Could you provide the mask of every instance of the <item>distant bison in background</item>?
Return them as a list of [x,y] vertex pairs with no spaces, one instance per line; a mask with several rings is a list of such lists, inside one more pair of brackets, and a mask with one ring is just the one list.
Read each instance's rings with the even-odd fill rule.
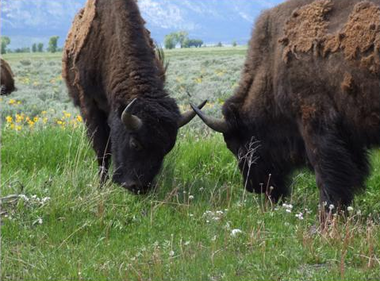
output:
[[113,157],[114,169],[113,181],[136,193],[144,193],[150,189],[154,178],[159,171],[164,157],[174,146],[179,128],[191,121],[195,115],[193,111],[181,115],[174,99],[170,98],[164,88],[165,76],[165,67],[156,52],[148,30],[144,28],[144,23],[135,0],[88,0],[84,9],[79,12],[74,21],[65,45],[63,59],[63,75],[74,103],[79,107],[97,155],[102,182],[107,179],[111,156]]
[[266,193],[274,202],[289,194],[289,176],[297,167],[308,166],[314,170],[320,193],[320,201],[324,204],[343,207],[349,205],[357,192],[363,189],[370,169],[367,150],[380,145],[380,0],[365,1],[351,0],[290,0],[262,14],[258,20],[252,36],[246,62],[239,87],[234,95],[223,106],[224,120],[208,117],[196,108],[197,113],[210,128],[223,133],[228,147],[239,160],[239,167],[243,174],[247,190],[251,192]]
[[5,60],[1,59],[0,58],[1,68],[1,95],[7,95],[11,93],[16,90],[14,80],[14,75],[9,65]]

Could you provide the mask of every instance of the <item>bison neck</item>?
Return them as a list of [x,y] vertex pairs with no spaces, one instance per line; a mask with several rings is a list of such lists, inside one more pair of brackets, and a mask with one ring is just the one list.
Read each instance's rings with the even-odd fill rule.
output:
[[139,97],[159,98],[166,96],[163,81],[160,77],[159,67],[158,67],[153,44],[149,34],[144,25],[145,23],[141,16],[135,0],[113,0],[111,6],[108,0],[98,0],[97,5],[97,11],[100,18],[102,37],[102,44],[104,47],[101,51],[103,73],[104,73],[106,91],[108,95],[112,95],[113,102],[117,104],[123,104],[132,98]]

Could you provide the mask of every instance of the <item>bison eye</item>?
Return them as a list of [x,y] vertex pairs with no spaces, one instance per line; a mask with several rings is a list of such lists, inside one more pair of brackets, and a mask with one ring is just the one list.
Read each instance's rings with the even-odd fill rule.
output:
[[129,144],[131,148],[137,151],[141,151],[143,149],[142,145],[136,140],[137,139],[131,138]]

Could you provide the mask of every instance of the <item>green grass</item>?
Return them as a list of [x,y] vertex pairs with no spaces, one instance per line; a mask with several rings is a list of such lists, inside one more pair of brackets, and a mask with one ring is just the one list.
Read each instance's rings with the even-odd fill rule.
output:
[[[147,196],[135,196],[110,183],[100,189],[98,182],[96,162],[82,125],[76,128],[55,126],[54,122],[33,129],[23,126],[20,131],[12,130],[7,123],[2,125],[1,170],[1,197],[13,194],[24,194],[24,198],[2,202],[2,219],[1,280],[246,280],[378,280],[380,275],[380,217],[380,153],[374,150],[372,158],[374,170],[368,182],[367,192],[357,197],[353,206],[354,210],[349,218],[338,217],[326,231],[316,230],[318,193],[313,175],[306,171],[296,171],[292,185],[293,195],[286,201],[294,207],[289,214],[283,205],[273,206],[262,197],[244,192],[242,180],[233,155],[226,149],[222,136],[206,130],[198,120],[181,131],[176,147],[167,157],[158,179],[158,189]],[[218,67],[226,71],[231,61],[226,50],[201,53],[178,50],[168,54],[172,61],[170,73],[180,73],[185,77],[197,77],[204,64],[214,65],[213,60],[221,63]],[[33,89],[33,85],[21,85],[17,95],[3,99],[2,103],[10,115],[28,111],[27,96]],[[195,93],[193,99],[201,99],[203,95],[211,95],[210,80],[227,80],[237,73],[218,76],[211,71],[204,75],[200,86],[191,79],[184,79],[184,86],[204,87],[205,93]],[[66,93],[63,89],[58,95],[61,99],[50,99],[36,103],[40,111],[52,107],[58,113],[63,109],[76,113],[74,109],[62,101]],[[11,97],[24,102],[20,106],[8,105]],[[46,61],[43,57],[31,57],[31,62]],[[17,66],[23,58],[13,58],[12,64]],[[41,82],[51,77],[46,73],[40,78]],[[230,55],[243,57],[233,49]],[[47,83],[41,91],[51,91]],[[174,89],[170,82],[176,78],[170,78],[168,89]],[[51,68],[57,68],[57,56]],[[303,221],[295,216],[303,213]],[[19,66],[19,74],[24,68]],[[37,76],[30,74],[32,80]],[[174,95],[180,101],[181,96]]]

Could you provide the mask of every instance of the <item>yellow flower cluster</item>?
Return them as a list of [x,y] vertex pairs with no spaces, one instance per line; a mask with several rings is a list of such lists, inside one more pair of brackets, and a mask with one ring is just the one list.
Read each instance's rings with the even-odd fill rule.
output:
[[21,105],[21,101],[18,101],[14,99],[10,99],[8,102],[9,105],[13,106],[17,106]]
[[55,77],[50,80],[51,85],[52,84],[57,84],[55,83],[59,82],[63,80],[61,75],[59,75]]
[[23,76],[25,77],[20,77],[18,78],[18,82],[19,84],[28,85],[31,83],[31,80],[29,76]]
[[70,127],[72,128],[76,128],[82,124],[84,119],[79,115],[73,116],[69,112],[63,111],[61,118],[48,118],[48,111],[42,111],[39,115],[32,117],[27,116],[23,113],[19,114],[15,114],[15,116],[7,116],[5,120],[6,120],[6,127],[12,130],[19,131],[27,128],[32,129],[38,126],[45,126],[48,124],[57,125],[63,129]]

